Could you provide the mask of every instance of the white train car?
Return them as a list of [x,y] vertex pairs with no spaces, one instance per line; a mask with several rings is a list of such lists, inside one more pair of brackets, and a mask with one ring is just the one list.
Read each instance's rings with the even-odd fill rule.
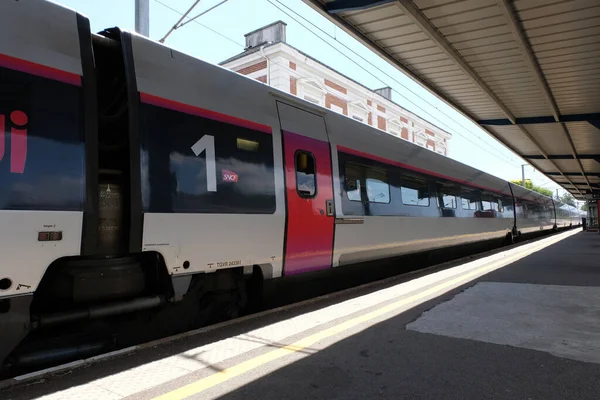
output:
[[513,241],[521,233],[557,229],[578,223],[572,210],[547,198],[217,66],[196,59],[161,44],[115,28],[92,35],[87,17],[44,0],[0,1],[0,255],[0,362],[4,375],[88,355],[239,314],[260,290],[261,281],[490,239]]

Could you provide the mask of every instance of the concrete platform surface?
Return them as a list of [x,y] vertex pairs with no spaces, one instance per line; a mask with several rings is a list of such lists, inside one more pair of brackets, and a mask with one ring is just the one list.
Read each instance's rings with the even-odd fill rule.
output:
[[600,287],[600,236],[572,230],[436,272],[390,280],[364,290],[353,291],[211,330],[72,371],[65,371],[62,376],[40,379],[0,392],[2,399],[232,399],[522,399],[600,399],[600,358],[596,332],[599,324],[598,299]]

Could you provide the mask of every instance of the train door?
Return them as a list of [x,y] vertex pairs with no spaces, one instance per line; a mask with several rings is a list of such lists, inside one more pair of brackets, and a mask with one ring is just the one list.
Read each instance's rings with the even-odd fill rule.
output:
[[284,247],[284,275],[290,275],[330,268],[332,264],[334,226],[333,189],[330,145],[323,117],[277,101],[277,106],[282,130],[285,172],[287,213],[286,236]]

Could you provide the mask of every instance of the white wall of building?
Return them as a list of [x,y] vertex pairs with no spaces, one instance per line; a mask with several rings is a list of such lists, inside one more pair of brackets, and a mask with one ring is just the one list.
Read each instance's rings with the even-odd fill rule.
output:
[[[411,113],[392,101],[336,72],[330,68],[312,59],[285,43],[277,43],[236,59],[223,65],[225,67],[241,73],[251,78],[260,79],[278,89],[298,96],[377,128],[384,130],[393,135],[444,155],[448,154],[449,142],[452,135]],[[265,69],[257,69],[258,65],[266,65]],[[379,125],[382,117],[384,126]]]

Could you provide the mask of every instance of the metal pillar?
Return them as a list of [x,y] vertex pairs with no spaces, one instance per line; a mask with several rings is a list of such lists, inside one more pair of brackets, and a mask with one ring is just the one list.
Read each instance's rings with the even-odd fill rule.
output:
[[135,0],[135,31],[141,35],[149,37],[149,0]]

